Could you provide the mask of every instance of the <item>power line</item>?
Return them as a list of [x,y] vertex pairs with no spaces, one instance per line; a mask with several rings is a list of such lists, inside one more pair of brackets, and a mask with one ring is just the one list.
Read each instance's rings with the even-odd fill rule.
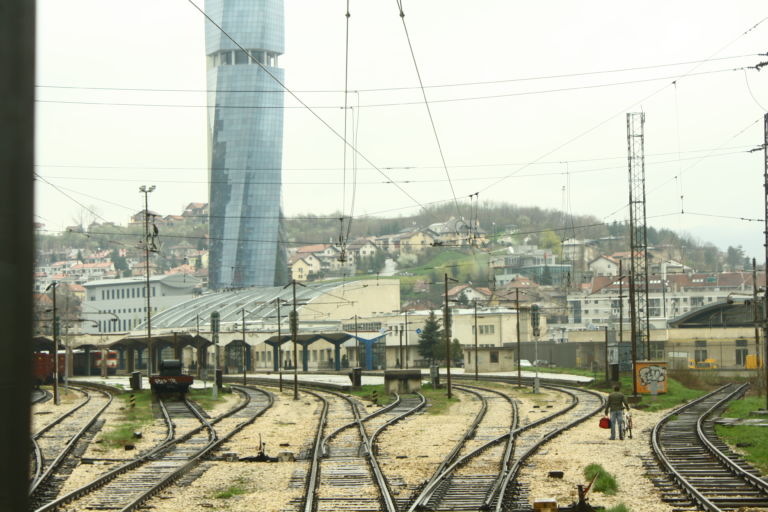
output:
[[[651,65],[560,74],[523,77],[485,81],[424,85],[425,89],[478,86],[520,82],[545,80],[637,71],[702,63],[714,61],[720,61],[754,57],[766,56],[766,53],[754,53],[709,59],[684,61]],[[95,86],[83,86],[52,84],[37,84],[35,88],[71,90],[93,90],[139,92],[173,92],[206,93],[215,92],[238,93],[283,93],[284,89],[196,89],[162,88],[117,87]],[[399,87],[375,88],[356,88],[349,92],[356,93],[367,92],[365,93],[415,90],[421,88],[412,86],[403,86]],[[331,89],[309,89],[307,90],[295,90],[295,92],[305,94],[315,93],[322,94],[338,93],[343,91]]]
[[443,167],[454,201],[457,213],[457,219],[461,219],[462,217],[455,191],[447,165],[430,106],[425,91],[423,82],[413,47],[405,20],[405,16],[402,5],[402,0],[395,0],[399,10],[399,15],[401,19],[407,42],[412,59],[422,95],[424,105],[426,109]]
[[[314,172],[335,171],[342,170],[337,167],[322,167],[274,168],[241,168],[195,167],[187,166],[183,167],[155,166],[126,166],[78,164],[38,164],[34,167],[40,167],[96,169],[135,170],[166,170],[183,171],[198,170],[205,171],[209,170],[218,171],[244,171],[248,172],[271,171],[305,172],[310,171]],[[497,167],[527,165],[558,165],[564,162],[577,163],[611,160],[626,160],[626,155],[619,156],[572,159],[548,160],[540,160],[536,162],[514,162],[463,164],[451,165],[455,168]],[[399,165],[401,166],[381,166],[383,170],[402,171],[440,169],[440,166]],[[691,153],[710,152],[716,150],[751,149],[752,145],[740,146],[695,149],[681,152],[682,154]],[[650,153],[645,157],[676,155],[677,151],[672,152]]]
[[[753,69],[754,65],[741,67],[706,71],[681,75],[676,75],[587,85],[488,95],[439,99],[430,100],[432,104],[477,101],[575,91],[628,85],[672,79],[679,80],[685,78]],[[302,105],[273,105],[269,106],[261,105],[203,105],[174,103],[136,103],[69,100],[50,100],[36,99],[35,103],[68,104],[106,106],[150,107],[153,108],[209,108],[232,109],[274,110],[306,109],[319,119],[323,119],[314,111],[323,109],[344,110],[343,105],[315,105],[311,106],[294,96]],[[403,101],[395,102],[363,104],[357,108],[377,108],[422,105],[423,101]],[[321,121],[338,136],[342,137],[339,133],[323,120]]]

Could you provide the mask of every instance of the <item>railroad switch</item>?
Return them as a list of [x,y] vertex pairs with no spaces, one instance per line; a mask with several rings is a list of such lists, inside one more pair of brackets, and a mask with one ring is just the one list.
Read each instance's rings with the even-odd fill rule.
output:
[[593,507],[587,502],[586,495],[591,487],[591,482],[585,491],[584,485],[577,485],[578,493],[578,502],[572,504],[567,507],[562,507],[557,509],[558,512],[593,512],[606,510],[604,507]]

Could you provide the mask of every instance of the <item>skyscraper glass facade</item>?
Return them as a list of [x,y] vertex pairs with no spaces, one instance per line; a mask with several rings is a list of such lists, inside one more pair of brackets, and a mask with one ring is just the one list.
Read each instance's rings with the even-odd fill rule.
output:
[[280,80],[284,81],[284,71],[278,67],[278,57],[284,52],[284,12],[282,0],[206,0],[205,9],[209,16],[241,46],[249,51],[243,52],[218,28],[208,21],[205,30],[207,59],[210,209],[209,287],[213,289],[238,288],[250,286],[274,286],[287,279],[287,269],[280,239],[281,185],[283,123],[283,89],[258,63]]

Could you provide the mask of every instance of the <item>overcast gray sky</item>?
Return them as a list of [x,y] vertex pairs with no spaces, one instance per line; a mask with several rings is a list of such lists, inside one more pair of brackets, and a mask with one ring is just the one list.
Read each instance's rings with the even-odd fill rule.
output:
[[[355,214],[399,215],[417,212],[420,204],[453,200],[449,175],[461,210],[468,210],[468,195],[478,192],[480,201],[503,201],[594,215],[609,222],[628,218],[626,112],[644,110],[649,224],[686,232],[722,246],[742,245],[751,256],[762,257],[762,223],[720,217],[763,218],[762,153],[747,151],[763,142],[762,117],[768,104],[768,65],[761,72],[746,68],[767,60],[768,10],[765,1],[539,2],[424,0],[404,2],[405,20],[447,165],[443,168],[395,0],[374,2],[350,1],[349,88],[349,127],[355,117],[357,149],[381,171],[358,159]],[[81,202],[106,219],[122,224],[143,206],[139,185],[155,184],[149,208],[164,214],[178,214],[189,201],[207,201],[204,17],[186,0],[38,0],[37,174],[35,213],[48,230],[59,231],[82,213]],[[289,87],[339,132],[343,132],[346,1],[286,0],[286,50],[280,61]],[[353,161],[350,153],[344,173],[342,142],[312,114],[286,95],[284,142],[283,203],[286,214],[351,212]]]

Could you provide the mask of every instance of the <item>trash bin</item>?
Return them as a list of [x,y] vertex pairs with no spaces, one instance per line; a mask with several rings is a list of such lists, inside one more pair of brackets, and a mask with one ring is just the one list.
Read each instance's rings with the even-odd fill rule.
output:
[[357,388],[361,387],[362,375],[362,367],[356,367],[351,369],[350,378],[352,382],[352,386]]
[[142,389],[142,375],[140,371],[135,371],[131,373],[130,380],[130,386],[131,390],[138,391]]

